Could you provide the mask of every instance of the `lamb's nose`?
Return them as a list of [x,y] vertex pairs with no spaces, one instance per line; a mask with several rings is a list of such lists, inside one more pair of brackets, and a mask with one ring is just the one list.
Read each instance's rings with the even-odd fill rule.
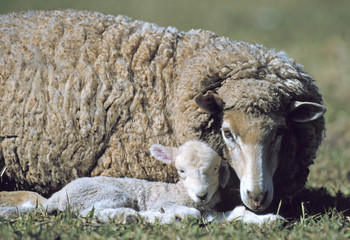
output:
[[207,195],[207,193],[201,195],[197,194],[197,197],[202,201],[204,201],[206,199]]

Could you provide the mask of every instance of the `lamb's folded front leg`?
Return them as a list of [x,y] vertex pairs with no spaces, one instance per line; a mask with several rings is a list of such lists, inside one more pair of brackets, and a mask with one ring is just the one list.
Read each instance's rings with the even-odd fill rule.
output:
[[159,209],[153,209],[139,212],[140,216],[146,221],[152,223],[154,223],[158,221],[162,224],[167,224],[171,223],[175,221],[180,221],[189,218],[197,218],[197,219],[201,217],[201,215],[200,211],[195,208],[181,205],[169,205],[167,206],[162,207]]
[[206,217],[205,220],[207,222],[212,222],[234,221],[239,220],[243,222],[243,223],[264,224],[264,223],[273,224],[279,221],[284,221],[286,220],[282,217],[278,215],[274,214],[269,214],[259,215],[246,209],[244,206],[237,206],[236,208],[230,211],[224,212],[220,212],[212,211],[208,212]]
[[133,208],[131,208],[135,206],[128,204],[124,204],[125,206],[119,202],[117,205],[114,200],[108,199],[102,199],[89,207],[81,210],[80,213],[83,217],[85,217],[91,214],[93,214],[93,216],[99,220],[104,222],[108,222],[112,221],[120,223],[129,223],[136,222],[139,217],[138,212]]
[[139,215],[137,211],[131,208],[126,208],[122,207],[120,208],[91,208],[81,211],[81,215],[83,216],[87,216],[91,213],[93,213],[93,216],[99,220],[105,222],[112,222],[110,221],[126,224],[137,222]]

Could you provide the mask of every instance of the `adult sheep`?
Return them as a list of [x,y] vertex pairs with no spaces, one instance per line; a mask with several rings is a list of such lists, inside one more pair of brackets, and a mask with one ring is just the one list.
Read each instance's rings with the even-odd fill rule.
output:
[[[324,124],[322,98],[312,78],[296,63],[282,52],[268,50],[259,45],[232,41],[208,31],[196,30],[181,32],[172,27],[164,28],[123,16],[116,17],[97,13],[69,10],[54,11],[36,11],[7,14],[0,17],[0,138],[1,142],[0,161],[7,169],[5,173],[10,181],[15,183],[17,188],[35,190],[47,196],[77,177],[102,175],[118,177],[124,176],[171,182],[175,181],[176,170],[154,163],[146,149],[155,142],[176,147],[190,139],[201,139],[227,159],[241,181],[240,187],[241,197],[246,206],[254,210],[265,210],[274,197],[289,196],[304,186],[309,170],[324,134]],[[230,190],[239,188],[239,181],[231,180]]]

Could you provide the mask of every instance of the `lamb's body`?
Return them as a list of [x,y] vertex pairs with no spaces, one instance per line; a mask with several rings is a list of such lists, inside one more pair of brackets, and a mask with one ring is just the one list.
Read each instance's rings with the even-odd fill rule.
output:
[[53,209],[65,210],[68,205],[75,210],[80,210],[88,208],[92,206],[96,203],[107,199],[114,202],[114,207],[127,207],[142,211],[152,209],[159,211],[163,206],[172,204],[183,205],[193,207],[197,206],[194,202],[188,195],[184,187],[182,182],[175,184],[170,184],[163,182],[151,182],[146,180],[131,178],[117,178],[101,176],[96,177],[86,178],[79,178],[73,181],[51,197],[49,199],[45,204],[50,210]]
[[[161,181],[174,182],[177,176],[174,170],[156,163],[145,150],[153,143],[177,146],[191,139],[201,139],[226,158],[237,174],[239,169],[234,163],[236,158],[252,160],[249,166],[264,166],[272,155],[276,164],[268,171],[252,167],[241,172],[241,195],[246,205],[255,210],[264,210],[271,202],[273,197],[278,199],[291,195],[304,186],[309,170],[325,131],[321,96],[313,80],[300,66],[282,52],[268,50],[259,45],[231,41],[207,31],[193,30],[185,33],[172,28],[165,28],[121,16],[115,17],[94,13],[65,10],[59,11],[28,12],[0,16],[0,151],[0,161],[7,166],[6,175],[22,189],[33,189],[47,195],[57,190],[77,177],[102,175],[118,177],[133,177]],[[233,111],[250,121],[249,129],[256,132],[255,143],[249,145],[261,150],[258,157],[251,148],[234,155],[231,142],[221,136],[221,128],[224,121],[226,132],[236,133],[230,124],[238,120],[231,117]],[[276,134],[276,127],[284,127],[275,148],[263,145]],[[216,107],[202,103],[214,98],[209,95],[199,96],[210,91],[217,96]],[[229,188],[235,196],[240,181],[231,181]],[[209,114],[199,109],[204,109],[217,114]],[[277,118],[281,126],[274,123]],[[311,116],[305,121],[304,116]]]
[[217,193],[208,204],[195,203],[188,195],[186,189],[181,181],[175,184],[160,182],[152,182],[144,180],[132,178],[118,178],[99,176],[97,177],[76,179],[51,197],[42,205],[50,212],[57,210],[65,211],[68,207],[74,211],[78,210],[84,215],[88,214],[93,208],[97,217],[105,221],[112,219],[117,219],[121,221],[125,221],[123,217],[139,215],[147,220],[153,222],[157,217],[163,223],[169,223],[177,218],[181,219],[190,216],[198,218],[201,216],[201,211],[213,209],[220,198]]
[[[191,216],[199,218],[201,215],[200,211],[210,210],[213,209],[220,199],[218,191],[219,181],[221,178],[221,185],[226,185],[229,175],[228,171],[218,154],[203,142],[197,141],[189,141],[178,148],[169,147],[157,144],[153,145],[150,149],[152,155],[157,159],[165,163],[169,164],[173,163],[176,167],[180,174],[181,179],[175,184],[160,182],[152,182],[140,179],[130,178],[117,178],[100,176],[89,178],[80,178],[73,181],[49,198],[43,205],[50,212],[58,209],[63,211],[68,207],[74,210],[79,210],[85,215],[94,208],[97,216],[104,220],[122,215],[139,214],[150,221],[154,221],[157,216],[164,224],[173,221],[178,217],[181,218]],[[222,176],[218,177],[221,168]],[[161,208],[164,213],[162,215]]]

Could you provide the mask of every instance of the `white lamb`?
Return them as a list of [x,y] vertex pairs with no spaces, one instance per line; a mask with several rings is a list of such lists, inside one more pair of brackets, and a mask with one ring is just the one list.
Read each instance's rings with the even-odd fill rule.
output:
[[157,219],[162,223],[169,223],[179,219],[183,219],[189,217],[200,218],[203,211],[213,209],[215,205],[220,199],[217,189],[219,185],[219,174],[220,176],[220,184],[225,185],[229,177],[229,172],[226,166],[217,153],[204,143],[199,141],[189,141],[178,148],[164,146],[159,144],[152,145],[150,149],[152,156],[161,161],[167,164],[174,163],[181,180],[175,184],[160,182],[152,182],[140,179],[130,178],[117,178],[100,176],[96,177],[89,177],[76,179],[51,196],[42,206],[50,212],[57,210],[64,210],[68,208],[75,210],[79,210],[83,216],[88,214],[92,209],[98,219],[105,221],[115,220],[122,222],[127,222],[135,217],[140,216],[148,222],[153,222]]

